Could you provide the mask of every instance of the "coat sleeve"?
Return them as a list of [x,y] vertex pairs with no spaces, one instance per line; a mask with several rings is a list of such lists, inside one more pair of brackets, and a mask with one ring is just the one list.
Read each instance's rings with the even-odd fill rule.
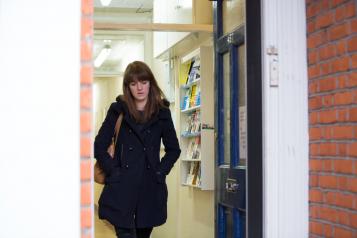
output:
[[162,139],[165,149],[165,155],[162,157],[157,173],[161,174],[168,175],[170,171],[179,157],[181,152],[178,141],[176,133],[173,122],[171,116],[169,112],[169,117],[164,124],[164,126],[162,135]]
[[99,164],[106,174],[110,175],[113,170],[117,165],[117,162],[110,155],[107,151],[108,148],[111,143],[113,136],[115,132],[115,125],[121,111],[117,103],[112,103],[108,111],[105,119],[95,138],[94,145],[94,156],[97,160]]

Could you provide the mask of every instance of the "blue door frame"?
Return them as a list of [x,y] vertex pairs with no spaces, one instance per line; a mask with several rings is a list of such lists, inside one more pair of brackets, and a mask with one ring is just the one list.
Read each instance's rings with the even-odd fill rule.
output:
[[[214,16],[215,75],[215,117],[217,138],[216,143],[216,164],[215,175],[216,181],[215,212],[216,227],[215,238],[224,238],[263,237],[263,215],[262,150],[262,107],[261,50],[260,5],[260,0],[252,0],[246,1],[246,23],[228,34],[223,35],[223,29],[222,8],[223,0],[218,0],[213,2]],[[245,165],[240,165],[239,140],[239,126],[239,70],[246,70],[246,104],[247,130],[248,134],[247,141],[247,161]],[[223,54],[229,54],[230,73],[229,78],[230,90],[229,94],[230,102],[230,125],[225,125],[224,108],[224,71]],[[224,132],[225,126],[229,126],[230,132],[230,152],[229,165],[225,157],[225,149]],[[238,65],[238,47],[245,45],[246,59],[246,69],[240,69]]]

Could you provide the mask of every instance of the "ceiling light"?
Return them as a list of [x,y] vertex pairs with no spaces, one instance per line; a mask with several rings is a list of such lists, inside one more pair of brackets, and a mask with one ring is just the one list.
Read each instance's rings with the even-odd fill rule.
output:
[[112,0],[100,0],[100,1],[103,7],[104,6],[109,6]]
[[94,62],[94,66],[97,68],[100,67],[110,54],[112,49],[110,46],[111,45],[105,45],[100,52],[96,58]]

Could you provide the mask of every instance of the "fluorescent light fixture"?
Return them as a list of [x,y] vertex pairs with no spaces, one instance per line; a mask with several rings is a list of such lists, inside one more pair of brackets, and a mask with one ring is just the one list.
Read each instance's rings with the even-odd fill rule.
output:
[[100,0],[100,1],[103,7],[104,6],[109,6],[112,0]]
[[112,49],[111,49],[110,45],[105,45],[96,58],[94,62],[94,66],[97,68],[100,67],[110,54]]

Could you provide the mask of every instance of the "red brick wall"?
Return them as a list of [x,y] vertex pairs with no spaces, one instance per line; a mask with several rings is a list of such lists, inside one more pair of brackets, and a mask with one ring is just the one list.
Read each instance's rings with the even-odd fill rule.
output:
[[357,9],[357,0],[306,0],[308,61],[309,91],[309,133],[310,137],[309,184],[309,237],[357,237],[357,19],[356,15]]
[[81,163],[80,168],[81,190],[81,238],[94,238],[94,235],[92,231],[93,223],[92,225],[93,213],[93,202],[92,195],[93,191],[92,180],[92,163],[91,159],[92,155],[92,143],[91,139],[92,125],[91,111],[92,107],[92,82],[93,78],[92,74],[93,70],[92,65],[93,26],[93,0],[81,0],[81,7],[82,11],[81,22],[81,72],[80,79],[81,77],[80,98],[80,126],[81,138],[80,144],[81,148],[80,151]]

